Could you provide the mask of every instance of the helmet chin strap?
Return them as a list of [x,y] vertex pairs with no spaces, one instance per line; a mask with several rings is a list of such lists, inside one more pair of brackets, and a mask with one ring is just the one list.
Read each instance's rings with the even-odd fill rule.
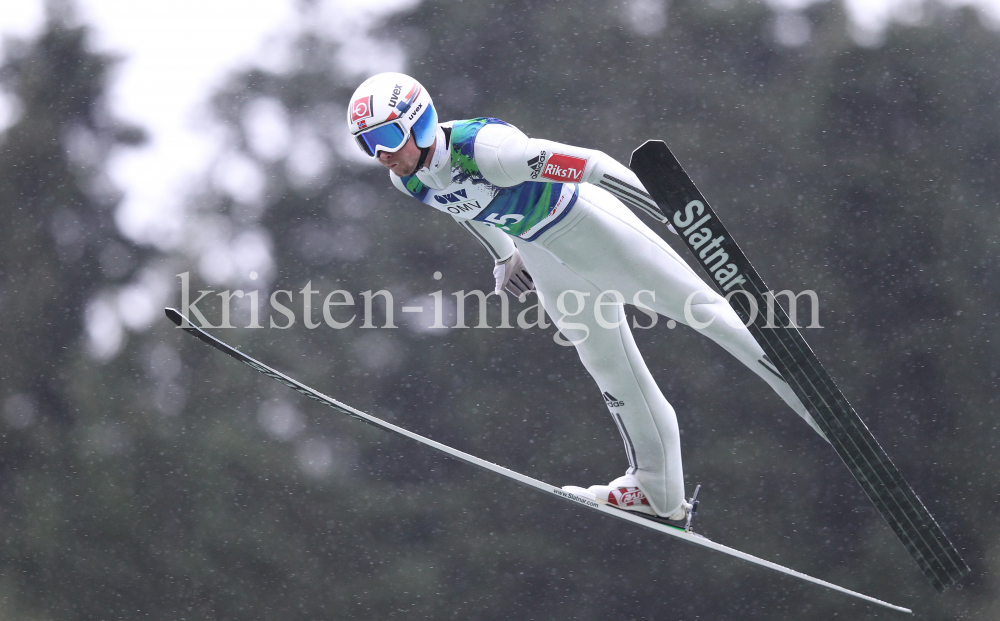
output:
[[416,166],[415,172],[420,170],[423,168],[429,154],[431,147],[425,147],[419,149],[421,154]]
[[[439,124],[436,128],[435,138],[429,147],[422,148],[418,147],[421,151],[421,155],[418,162],[416,170],[421,170],[426,165],[428,169],[432,168],[437,169],[441,159],[447,152],[450,139],[450,128],[442,128]],[[434,156],[430,158],[430,151],[435,148],[435,144],[444,148],[435,151]]]

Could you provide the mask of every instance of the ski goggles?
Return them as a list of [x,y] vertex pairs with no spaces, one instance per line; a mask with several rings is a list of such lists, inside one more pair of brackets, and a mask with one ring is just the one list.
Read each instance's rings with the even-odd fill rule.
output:
[[360,133],[355,138],[362,150],[370,157],[376,157],[379,150],[391,153],[399,150],[406,142],[409,136],[398,122],[390,122]]

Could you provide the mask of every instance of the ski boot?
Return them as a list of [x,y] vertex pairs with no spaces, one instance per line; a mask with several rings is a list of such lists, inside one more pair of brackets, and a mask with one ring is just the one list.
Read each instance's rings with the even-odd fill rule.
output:
[[646,496],[633,474],[627,474],[606,485],[596,485],[586,489],[574,486],[564,486],[564,490],[609,506],[639,514],[643,517],[690,532],[691,524],[697,505],[697,495],[701,485],[696,488],[695,493],[690,502],[684,502],[681,507],[669,516],[658,516],[650,505]]

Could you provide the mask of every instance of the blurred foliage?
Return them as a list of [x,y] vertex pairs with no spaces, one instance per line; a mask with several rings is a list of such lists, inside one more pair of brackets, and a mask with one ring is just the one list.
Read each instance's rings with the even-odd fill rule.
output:
[[[309,29],[289,43],[292,71],[251,70],[233,76],[212,102],[232,155],[264,180],[258,198],[237,198],[208,179],[190,201],[186,244],[169,254],[135,246],[113,226],[118,196],[104,170],[110,153],[142,141],[142,132],[113,118],[105,98],[112,58],[93,52],[84,29],[54,15],[36,41],[6,43],[1,86],[18,99],[23,114],[0,138],[0,207],[3,211],[0,484],[0,619],[622,618],[781,619],[887,616],[879,610],[703,550],[689,549],[531,492],[325,410],[172,329],[165,321],[128,333],[115,357],[88,350],[87,339],[119,289],[148,265],[191,274],[193,290],[258,289],[262,308],[273,291],[287,290],[299,321],[288,329],[220,330],[220,337],[325,393],[417,432],[554,484],[593,484],[617,477],[627,464],[599,393],[572,350],[552,344],[553,329],[420,331],[405,326],[399,307],[432,293],[491,287],[490,259],[448,219],[393,190],[384,172],[349,156],[342,125],[347,98],[364,76],[336,61],[341,45]],[[997,157],[1000,152],[1000,39],[971,12],[927,4],[924,24],[890,27],[878,48],[853,43],[840,4],[822,2],[790,16],[751,2],[627,2],[474,2],[429,0],[379,26],[376,36],[403,46],[409,71],[432,92],[442,119],[497,116],[533,135],[603,150],[623,161],[646,139],[667,139],[771,287],[819,292],[823,330],[806,330],[806,338],[974,569],[961,588],[937,596],[833,453],[759,381],[704,338],[664,323],[635,333],[647,362],[680,417],[689,485],[704,483],[700,528],[723,543],[916,610],[920,618],[993,619],[999,609],[995,389],[998,369]],[[305,327],[301,311],[306,283],[313,288],[313,320],[322,323],[321,300],[334,289],[351,293],[361,314],[362,292],[388,289],[395,296],[397,329]],[[256,281],[212,269],[212,255],[193,242],[213,231],[228,243],[256,235],[269,243],[273,268]],[[262,150],[253,120],[263,108],[283,118],[290,137],[285,150]],[[797,47],[780,43],[780,21],[790,17],[810,35]],[[244,299],[233,299],[234,326],[250,325]],[[210,319],[219,318],[221,298],[213,295],[200,305]],[[499,323],[499,302],[492,298],[489,321]]]

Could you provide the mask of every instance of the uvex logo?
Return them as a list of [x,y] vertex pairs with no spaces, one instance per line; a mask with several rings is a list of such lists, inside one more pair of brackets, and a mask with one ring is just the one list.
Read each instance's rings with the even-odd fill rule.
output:
[[396,106],[402,87],[401,85],[395,85],[390,98],[389,103],[390,108]]
[[586,159],[560,154],[552,154],[545,166],[541,177],[553,180],[567,182],[581,182],[583,178],[583,173],[586,163]]
[[408,119],[408,120],[412,120],[420,111],[422,108],[423,104],[421,103],[409,114]]

